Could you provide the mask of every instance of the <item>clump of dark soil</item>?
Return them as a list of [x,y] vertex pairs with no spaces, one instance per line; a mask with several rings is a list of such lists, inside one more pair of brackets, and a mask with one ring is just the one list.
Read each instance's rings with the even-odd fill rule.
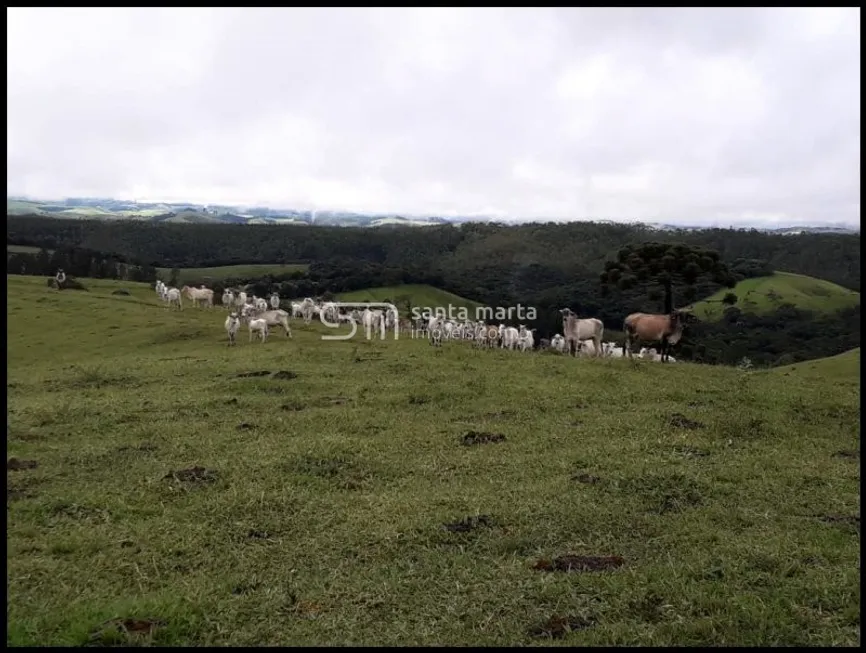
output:
[[131,293],[127,290],[123,289],[117,289],[112,292],[112,295],[118,295],[129,296],[130,294]]
[[198,466],[192,468],[170,472],[163,477],[165,479],[171,479],[185,483],[211,483],[217,481],[217,472]]
[[682,428],[690,430],[693,430],[704,427],[704,424],[698,421],[690,419],[679,413],[674,413],[668,419],[670,426],[677,428]]
[[834,514],[828,515],[824,514],[815,516],[822,522],[842,527],[847,530],[850,530],[859,534],[861,530],[859,515],[842,515]]
[[488,432],[468,431],[462,438],[462,445],[469,446],[481,444],[502,442],[506,440],[506,438],[503,434]]
[[673,452],[680,455],[691,458],[697,458],[709,456],[710,452],[688,445],[682,445],[673,447]]
[[272,378],[276,380],[289,380],[297,378],[297,374],[293,372],[285,370],[274,372]]
[[252,430],[257,428],[258,427],[254,424],[246,422],[241,423],[237,425],[237,430]]
[[470,532],[482,527],[491,527],[495,524],[489,515],[479,515],[477,516],[469,516],[455,522],[443,524],[443,528],[451,532],[458,533]]
[[546,638],[559,639],[563,637],[568,633],[588,628],[596,624],[594,618],[586,618],[578,616],[570,616],[554,615],[538,625],[531,627],[528,631],[529,636],[536,638]]
[[664,475],[648,474],[639,477],[627,478],[620,483],[620,489],[623,493],[634,495],[642,501],[648,510],[660,514],[676,513],[702,504],[707,496],[711,496],[711,487],[693,478],[680,474]]
[[255,581],[253,582],[245,582],[241,583],[232,589],[232,595],[243,595],[248,594],[256,590],[261,586],[260,582]]
[[238,402],[237,398],[234,398],[234,397],[226,401],[226,404],[231,405],[236,405],[239,403]]
[[117,452],[151,452],[157,450],[157,446],[155,444],[148,442],[143,442],[137,445],[124,445],[118,448]]
[[281,410],[286,411],[300,411],[306,408],[305,404],[298,402],[288,402],[281,405]]
[[423,405],[429,403],[430,398],[426,396],[414,395],[409,397],[408,403],[411,405]]
[[164,620],[148,619],[117,618],[105,622],[89,636],[89,645],[102,645],[123,644],[122,637],[132,635],[142,636],[151,635],[160,627],[165,625]]
[[271,374],[271,372],[267,370],[260,371],[256,371],[241,373],[239,373],[235,376],[238,378],[242,378],[261,377],[267,376]]
[[247,534],[248,539],[269,539],[272,535],[268,532],[263,530],[250,529]]
[[7,482],[7,505],[12,502],[20,500],[34,497],[35,495],[29,491],[21,487],[11,486]]
[[587,484],[597,484],[602,480],[598,477],[588,473],[580,473],[572,476],[572,480],[582,483]]
[[13,457],[7,460],[7,471],[17,471],[36,468],[39,463],[35,460],[24,460]]
[[855,450],[841,450],[834,453],[833,457],[852,459],[860,459],[860,452]]
[[603,571],[618,568],[626,562],[622,556],[615,555],[605,556],[575,555],[568,554],[551,559],[542,558],[533,565],[533,569],[544,571],[580,571],[584,572]]

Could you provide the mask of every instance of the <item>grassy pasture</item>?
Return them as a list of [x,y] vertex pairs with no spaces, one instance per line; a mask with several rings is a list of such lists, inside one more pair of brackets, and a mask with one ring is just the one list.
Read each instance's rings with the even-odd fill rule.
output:
[[[246,264],[240,265],[200,268],[180,268],[179,284],[184,284],[217,280],[222,280],[233,277],[248,278],[270,274],[275,275],[286,274],[296,271],[305,271],[310,267],[306,264]],[[164,281],[168,281],[171,274],[171,268],[157,268],[159,275]]]
[[760,314],[770,313],[784,303],[790,303],[803,310],[809,310],[818,313],[830,313],[859,304],[860,300],[859,293],[828,281],[803,275],[783,272],[776,272],[771,276],[746,279],[738,283],[735,288],[721,290],[709,297],[694,304],[694,313],[700,318],[706,320],[716,320],[722,317],[725,306],[721,301],[728,292],[734,292],[738,298],[736,306],[745,312]]
[[458,308],[466,309],[469,319],[476,319],[475,310],[483,305],[451,293],[426,284],[404,284],[395,286],[373,288],[338,294],[337,300],[347,302],[381,302],[388,301],[396,305],[404,317],[409,317],[407,306],[434,309],[439,306],[447,310],[449,305],[454,307],[453,317],[459,317]]
[[[323,326],[294,321],[291,341],[275,332],[267,342],[226,347],[221,309],[166,311],[146,285],[82,278],[89,291],[53,291],[39,278],[7,276],[8,397],[7,462],[7,645],[155,644],[164,645],[859,645],[860,636],[859,380],[832,361],[814,375],[781,370],[744,372],[729,368],[616,360],[575,360],[553,354],[483,353],[453,342],[437,351],[421,340],[322,342]],[[565,555],[603,556],[596,571],[544,571],[539,561]],[[464,446],[469,430],[502,434],[504,441]]]

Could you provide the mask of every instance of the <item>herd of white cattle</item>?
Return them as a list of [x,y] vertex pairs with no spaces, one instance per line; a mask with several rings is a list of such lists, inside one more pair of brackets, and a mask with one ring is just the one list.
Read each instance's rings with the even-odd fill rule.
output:
[[[535,330],[524,326],[488,325],[482,320],[457,321],[436,316],[422,317],[401,321],[395,309],[371,309],[343,311],[335,303],[307,298],[300,302],[290,301],[290,312],[282,309],[280,296],[274,292],[267,300],[240,290],[226,289],[221,298],[223,308],[230,311],[224,323],[229,345],[235,345],[242,323],[247,325],[250,343],[257,337],[263,343],[267,340],[271,327],[282,327],[287,338],[292,338],[290,318],[302,319],[307,326],[316,317],[329,324],[352,323],[361,325],[368,339],[377,336],[384,339],[389,330],[401,329],[410,333],[412,338],[426,338],[434,346],[441,347],[444,342],[468,342],[479,349],[503,349],[527,352],[535,349]],[[595,318],[579,319],[568,309],[562,309],[564,335],[557,333],[551,340],[541,339],[539,349],[582,356],[619,358],[632,355],[628,346],[602,341],[603,323]],[[205,287],[170,287],[158,280],[154,288],[167,309],[183,310],[183,296],[187,297],[197,307],[214,308],[214,291]],[[663,356],[654,349],[643,347],[637,356],[646,360],[661,361]],[[665,360],[675,362],[673,357],[667,356]]]

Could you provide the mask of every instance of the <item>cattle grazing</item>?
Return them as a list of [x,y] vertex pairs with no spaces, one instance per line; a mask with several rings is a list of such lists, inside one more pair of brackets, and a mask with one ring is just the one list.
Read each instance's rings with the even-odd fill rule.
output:
[[225,326],[229,341],[229,346],[236,345],[236,336],[240,326],[240,318],[236,312],[232,312],[226,317]]
[[563,316],[563,329],[566,351],[573,356],[577,356],[579,348],[579,343],[590,340],[594,343],[594,356],[601,356],[602,341],[604,326],[600,319],[592,318],[578,319],[575,313],[568,308],[564,308],[559,311]]
[[166,297],[166,308],[173,306],[177,306],[178,310],[183,310],[182,299],[181,292],[176,288],[171,287],[167,289],[165,297]]
[[213,308],[213,290],[202,287],[203,288],[195,288],[187,286],[183,286],[182,291],[184,293],[193,301],[193,306],[198,306],[198,302],[201,301],[209,308]]
[[252,342],[254,336],[254,332],[258,332],[261,336],[262,343],[264,344],[268,335],[268,325],[266,319],[251,319],[248,324],[249,332],[249,341]]
[[670,315],[658,314],[634,313],[627,316],[624,321],[625,342],[624,350],[627,357],[632,359],[631,346],[632,340],[637,340],[647,343],[659,343],[660,349],[660,361],[665,363],[668,359],[668,353],[670,346],[677,344],[682,337],[686,322],[691,314],[686,310],[673,311]]

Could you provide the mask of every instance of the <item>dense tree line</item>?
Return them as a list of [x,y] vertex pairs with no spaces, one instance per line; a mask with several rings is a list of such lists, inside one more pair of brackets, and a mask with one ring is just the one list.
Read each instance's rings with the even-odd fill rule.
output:
[[158,276],[155,266],[135,264],[116,254],[109,254],[83,248],[69,247],[62,247],[50,253],[44,248],[37,253],[7,252],[7,274],[17,274],[53,277],[61,268],[69,275],[76,277],[115,279],[140,282],[154,282]]
[[744,313],[735,307],[727,307],[722,320],[717,322],[700,322],[689,329],[678,348],[682,358],[704,363],[736,365],[746,358],[756,366],[783,365],[837,354],[860,346],[860,306],[845,309],[829,315],[816,315],[788,304],[767,315]]
[[[155,267],[206,267],[254,263],[310,263],[309,272],[210,283],[219,297],[225,285],[252,284],[250,292],[263,296],[276,289],[282,297],[326,296],[371,287],[415,283],[432,285],[489,306],[534,306],[538,318],[527,326],[536,327],[538,339],[562,330],[559,309],[567,305],[580,314],[601,318],[608,330],[621,330],[623,317],[634,311],[662,312],[669,289],[661,270],[620,260],[622,252],[677,250],[710,252],[708,274],[693,275],[685,262],[671,266],[675,278],[686,281],[671,298],[676,306],[706,297],[731,283],[716,267],[720,263],[736,280],[767,275],[775,269],[822,278],[859,291],[860,237],[856,235],[807,234],[788,236],[749,231],[722,230],[662,232],[642,226],[594,223],[501,225],[487,223],[382,229],[277,225],[200,225],[115,221],[76,221],[42,217],[8,216],[7,243],[82,253],[48,265],[34,274],[53,274],[58,266],[78,276],[105,276],[112,266],[99,261],[147,261],[134,273],[151,282]],[[766,316],[744,315],[730,307],[723,321],[694,326],[678,348],[677,356],[709,363],[737,364],[744,356],[757,364],[776,364],[835,354],[859,345],[859,309],[821,317],[786,307]],[[20,269],[24,258],[7,254],[7,272]],[[615,269],[631,278],[624,285],[603,275]]]
[[724,262],[751,258],[766,261],[770,268],[823,278],[858,291],[860,287],[860,234],[815,234],[783,235],[725,229],[665,232],[638,225],[578,222],[565,224],[535,223],[508,226],[490,223],[378,229],[322,226],[151,223],[131,220],[73,220],[39,216],[7,216],[7,244],[27,245],[52,249],[62,246],[82,247],[121,255],[157,266],[189,268],[252,263],[328,262],[339,259],[397,267],[416,266],[436,267],[444,273],[475,275],[479,283],[488,284],[491,270],[507,269],[511,275],[523,274],[522,268],[540,265],[551,276],[586,276],[597,279],[607,260],[613,259],[622,247],[649,241],[676,242],[717,251]]

